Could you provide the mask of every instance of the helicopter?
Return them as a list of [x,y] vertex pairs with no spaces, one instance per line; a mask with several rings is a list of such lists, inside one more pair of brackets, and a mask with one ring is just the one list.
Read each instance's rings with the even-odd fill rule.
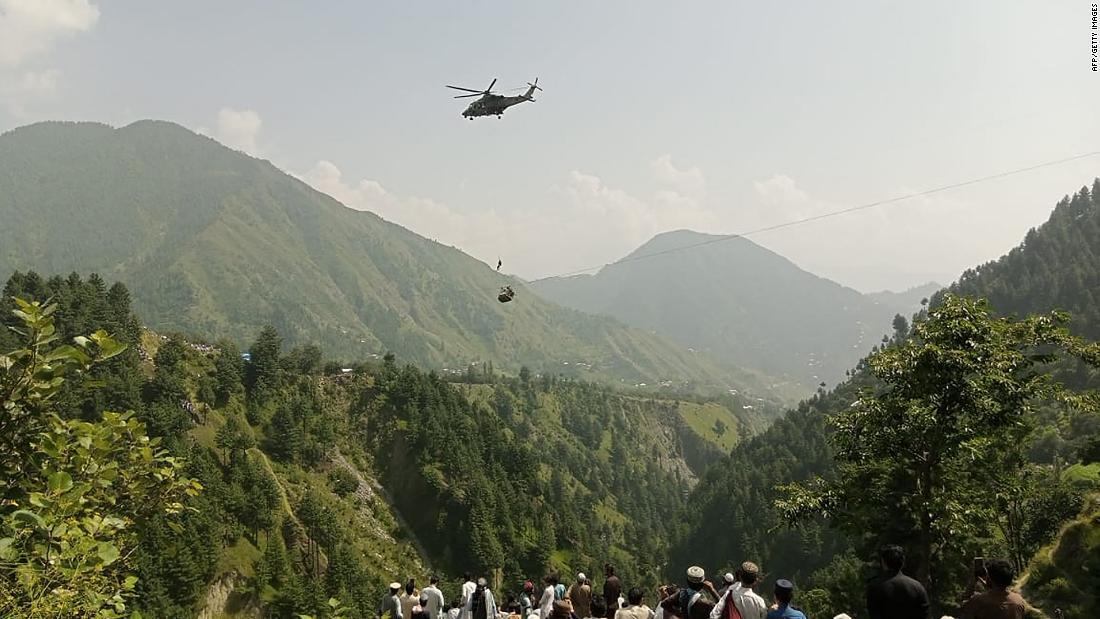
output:
[[496,82],[496,77],[488,88],[482,91],[449,85],[445,87],[466,92],[471,94],[458,95],[454,98],[463,98],[479,96],[481,97],[473,102],[462,112],[462,116],[471,120],[475,117],[495,115],[500,118],[506,109],[517,104],[535,100],[531,97],[535,90],[543,90],[537,85],[538,80],[536,76],[534,83],[528,82],[528,89],[524,94],[516,96],[505,96],[491,92]]

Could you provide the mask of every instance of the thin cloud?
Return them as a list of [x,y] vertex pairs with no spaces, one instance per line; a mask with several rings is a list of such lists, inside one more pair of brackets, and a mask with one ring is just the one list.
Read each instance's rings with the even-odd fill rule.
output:
[[492,208],[464,212],[436,200],[394,194],[373,178],[350,182],[334,163],[323,160],[298,177],[353,209],[371,211],[387,220],[445,244],[456,246],[488,264],[502,258],[508,270],[531,278],[613,261],[661,232],[686,227],[707,228],[717,221],[692,198],[671,190],[662,190],[646,199],[606,184],[599,176],[576,170],[570,172],[560,185],[547,189],[558,205],[554,210],[500,210]]
[[706,193],[706,179],[701,169],[697,167],[690,167],[682,168],[675,165],[670,154],[664,154],[655,159],[650,165],[651,171],[658,182],[668,185],[681,194],[700,197]]
[[[257,142],[262,126],[262,120],[258,113],[250,109],[239,110],[224,106],[218,113],[217,117],[216,128],[211,136],[228,146],[255,156],[261,154]],[[199,133],[210,133],[205,129],[199,129]]]
[[86,0],[0,0],[0,67],[17,68],[30,59],[46,54],[60,38],[89,30],[97,23],[100,14],[98,8]]
[[86,0],[0,0],[0,95],[3,99],[5,110],[13,117],[25,120],[30,117],[29,111],[33,104],[52,98],[58,89],[60,71],[52,67],[28,68],[28,63],[47,56],[59,39],[89,30],[98,22],[99,9]]

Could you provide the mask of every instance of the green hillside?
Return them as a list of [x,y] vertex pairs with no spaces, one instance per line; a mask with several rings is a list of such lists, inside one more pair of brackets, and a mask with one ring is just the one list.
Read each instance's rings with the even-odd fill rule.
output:
[[1035,604],[1046,609],[1062,609],[1065,619],[1085,619],[1096,616],[1096,611],[1100,606],[1100,496],[1093,495],[1078,518],[1066,525],[1052,544],[1038,553],[1030,566],[1024,586],[1026,595]]
[[[272,324],[292,343],[317,342],[335,356],[360,360],[389,351],[425,367],[462,367],[472,361],[492,361],[502,368],[573,373],[586,377],[725,390],[732,387],[765,393],[772,383],[752,373],[719,364],[662,338],[549,303],[456,249],[437,244],[369,213],[349,209],[270,165],[168,122],[143,121],[118,129],[101,124],[49,122],[16,129],[0,137],[0,274],[29,269],[44,273],[91,272],[128,283],[139,315],[153,328],[247,341],[265,324]],[[496,301],[496,291],[504,283],[518,287],[517,300],[504,306]]]
[[[909,294],[875,299],[803,270],[793,263],[745,238],[728,238],[682,230],[658,235],[623,259],[600,270],[597,274],[542,280],[533,285],[542,296],[583,311],[611,315],[633,326],[654,330],[694,349],[745,367],[756,367],[786,381],[804,395],[814,392],[820,382],[835,383],[885,334],[892,331],[891,322],[896,314],[909,315],[920,306]],[[660,254],[641,261],[633,257]],[[700,245],[684,252],[675,249]]]
[[1071,312],[1073,331],[1091,339],[1100,338],[1100,206],[1100,178],[1090,188],[1083,187],[1073,195],[1060,199],[1047,223],[1028,232],[1021,244],[999,259],[966,271],[948,290],[957,294],[986,296],[996,310],[1007,315],[1018,315],[1056,309]]
[[[445,575],[443,590],[453,599],[457,574],[470,569],[493,579],[496,591],[515,592],[518,582],[549,570],[597,572],[604,560],[620,564],[623,576],[634,583],[656,584],[681,502],[707,466],[763,424],[755,409],[732,409],[732,397],[716,402],[663,398],[550,375],[501,376],[482,366],[453,383],[435,373],[397,364],[392,355],[345,372],[309,346],[285,350],[276,331],[265,328],[250,347],[252,361],[245,363],[231,341],[209,345],[145,331],[130,309],[126,287],[96,278],[19,276],[8,281],[4,292],[23,299],[52,298],[58,302],[55,327],[62,342],[103,327],[130,348],[99,368],[100,388],[65,382],[56,410],[64,416],[97,420],[104,410],[130,409],[203,486],[173,529],[163,514],[136,522],[141,545],[133,556],[138,608],[152,617],[235,616],[296,616],[293,612],[316,612],[333,595],[360,617],[375,607],[377,594],[388,582],[435,573]],[[10,296],[0,303],[0,327],[21,326]],[[0,332],[0,350],[19,349],[24,339],[8,328]],[[9,366],[0,364],[0,380],[9,385]],[[0,568],[0,586],[14,574]],[[0,506],[0,518],[18,505]],[[6,616],[4,595],[0,593],[0,615]]]
[[[671,556],[675,565],[692,559],[703,564],[730,564],[748,558],[759,559],[771,574],[790,575],[810,583],[831,578],[847,549],[873,537],[847,538],[820,521],[806,523],[795,529],[783,529],[773,503],[784,495],[778,486],[818,475],[829,478],[835,469],[824,416],[848,409],[859,396],[858,389],[875,385],[862,361],[851,378],[830,392],[818,394],[771,425],[765,432],[736,447],[729,457],[708,472],[690,498],[691,508],[684,513],[685,525],[672,545]],[[1027,234],[1025,242],[1000,259],[970,271],[947,290],[960,294],[988,297],[995,313],[1013,316],[1063,309],[1071,311],[1070,330],[1095,340],[1100,324],[1095,297],[1100,275],[1100,180],[1060,201],[1045,224]],[[1065,483],[1090,482],[1089,472],[1100,453],[1100,415],[1084,410],[1055,411],[1042,405],[1028,422],[1036,425],[1028,455],[1035,466],[1044,471],[1068,462]],[[1061,485],[1041,480],[1037,486],[1051,493],[1030,508],[1045,528],[1034,530],[1035,536],[1052,536],[1051,521],[1073,514],[1083,499],[1079,493],[1066,496]],[[1069,386],[1080,390],[1100,387],[1100,372],[1084,363],[1062,364],[1048,368]],[[1060,591],[1079,591],[1091,581],[1073,581],[1080,571],[1058,566],[1057,554],[1054,568],[1044,568],[1045,599],[1055,599]],[[933,298],[934,307],[943,300],[942,292]],[[1092,608],[1087,616],[1095,616],[1100,609]],[[718,528],[723,535],[708,534]],[[1084,524],[1072,530],[1085,531]]]

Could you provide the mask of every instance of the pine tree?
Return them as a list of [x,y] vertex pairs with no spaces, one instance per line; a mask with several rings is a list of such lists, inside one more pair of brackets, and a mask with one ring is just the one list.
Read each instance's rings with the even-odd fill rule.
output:
[[278,379],[280,352],[282,340],[275,328],[270,326],[265,326],[261,331],[257,339],[250,348],[250,361],[247,367],[247,384],[249,398],[260,406],[266,405],[274,395],[278,385]]
[[284,462],[291,462],[296,461],[301,453],[304,443],[302,431],[292,414],[287,406],[280,406],[276,411],[271,421],[269,434],[270,442],[269,452],[276,458]]
[[214,362],[215,398],[218,406],[224,406],[234,394],[239,393],[242,388],[242,380],[244,376],[244,366],[238,347],[230,340],[219,340],[217,345],[219,352]]

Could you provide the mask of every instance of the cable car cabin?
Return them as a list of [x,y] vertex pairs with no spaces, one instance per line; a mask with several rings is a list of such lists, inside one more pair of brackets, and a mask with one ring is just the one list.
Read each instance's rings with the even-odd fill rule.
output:
[[515,294],[509,285],[500,289],[498,296],[498,301],[502,303],[506,303],[511,301],[514,297]]

